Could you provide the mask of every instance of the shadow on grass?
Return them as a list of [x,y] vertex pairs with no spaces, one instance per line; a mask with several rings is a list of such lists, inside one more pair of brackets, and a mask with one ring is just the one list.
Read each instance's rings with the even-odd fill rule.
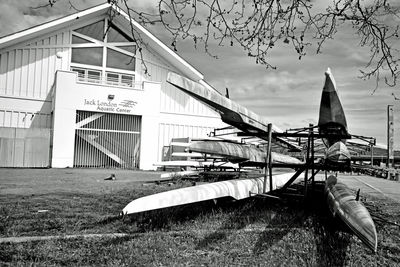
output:
[[196,249],[204,249],[209,247],[213,244],[220,242],[228,237],[228,235],[234,234],[234,231],[226,231],[229,230],[238,230],[243,229],[247,226],[255,223],[259,223],[271,225],[281,223],[281,215],[275,216],[282,212],[283,206],[281,202],[275,200],[258,198],[253,198],[239,201],[222,206],[222,211],[228,214],[227,215],[220,227],[219,227],[212,233],[206,236],[198,242]]
[[[316,251],[316,262],[318,266],[343,266],[346,264],[347,256],[347,251],[350,244],[351,236],[350,229],[341,221],[337,218],[334,218],[330,212],[321,188],[317,188],[317,192],[313,195],[308,209],[312,212],[310,217],[313,231],[314,231]],[[320,199],[324,201],[315,202],[316,199]]]
[[[351,234],[347,233],[347,229],[345,229],[337,219],[331,217],[319,218],[314,218],[313,227],[316,239],[315,237],[317,253],[316,261],[318,266],[345,266],[347,258],[346,256],[348,248],[350,244]],[[346,231],[343,231],[339,229],[343,229]]]
[[[223,220],[215,230],[197,242],[195,249],[209,249],[215,244],[221,243],[238,230],[243,229],[247,226],[255,223],[266,225],[265,230],[261,232],[254,244],[253,254],[258,255],[266,251],[282,239],[295,228],[310,229],[315,241],[318,265],[328,265],[341,266],[345,264],[346,256],[346,251],[350,243],[350,235],[342,231],[348,230],[341,223],[332,218],[325,203],[323,194],[321,189],[317,194],[312,195],[306,205],[296,200],[289,200],[284,203],[273,199],[253,198],[234,202],[225,200],[219,201],[217,206],[211,201],[207,201],[193,204],[146,212],[125,218],[120,228],[123,232],[132,233],[160,230],[171,230],[177,225],[193,221],[208,220],[205,225],[213,227],[214,221]],[[99,222],[105,224],[114,222],[118,218],[112,217]]]
[[128,232],[133,233],[163,230],[169,230],[187,222],[193,221],[202,216],[208,217],[215,212],[218,208],[213,201],[204,201],[202,202],[162,209],[144,212],[137,214],[129,215],[123,219],[124,225],[124,229]]
[[[62,195],[63,207],[76,212],[70,220],[61,221],[61,229],[56,218],[47,218],[48,214],[42,217],[46,221],[45,228],[28,232],[47,232],[51,230],[60,232],[69,227],[68,223],[77,223],[76,230],[92,229],[98,231],[133,233],[139,233],[159,230],[163,231],[187,229],[187,225],[192,229],[197,229],[200,224],[203,229],[210,229],[211,233],[196,241],[194,249],[210,249],[215,244],[222,243],[237,231],[253,224],[265,226],[265,230],[261,229],[260,233],[255,239],[252,253],[258,255],[268,250],[295,228],[312,229],[315,241],[318,265],[329,265],[342,266],[345,262],[347,248],[350,242],[350,235],[339,231],[342,230],[330,215],[326,206],[323,195],[316,195],[309,201],[312,205],[303,206],[301,202],[291,201],[284,203],[271,199],[253,198],[235,202],[222,200],[216,206],[213,201],[208,201],[164,209],[146,212],[126,217],[122,220],[117,214],[110,216],[104,216],[121,209],[127,203],[135,198],[159,191],[164,191],[170,188],[161,186],[153,188],[142,188],[135,190],[123,190],[113,194],[95,195]],[[116,238],[113,242],[122,243],[132,239],[132,237]],[[82,218],[79,212],[83,209],[88,218]],[[46,203],[51,202],[54,206],[53,199],[46,199]],[[312,225],[304,225],[305,220]]]
[[305,214],[302,209],[298,209],[297,205],[295,206],[290,206],[285,212],[285,214],[281,213],[280,215],[280,219],[272,219],[266,227],[265,231],[262,232],[255,243],[253,250],[253,254],[257,255],[261,254],[266,251],[270,248],[276,243],[283,239],[292,229],[302,227],[302,223],[305,218]]
[[254,208],[254,200],[252,204],[248,200],[246,204],[242,201],[234,203],[236,207],[233,207],[231,203],[230,205],[226,202],[220,201],[221,207],[222,210],[228,214],[221,226],[217,228],[214,232],[206,236],[197,244],[196,249],[201,249],[206,248],[210,245],[219,241],[226,238],[228,234],[226,229],[233,229],[237,230],[243,228],[250,223],[254,222],[255,218],[253,216],[249,216],[250,209]]
[[[0,231],[8,234],[11,230],[17,233],[32,234],[50,234],[54,231],[61,233],[91,228],[96,232],[146,233],[137,235],[112,238],[75,239],[28,242],[21,244],[1,244],[0,249],[0,264],[21,265],[74,265],[78,266],[101,265],[151,265],[156,257],[165,265],[201,265],[200,259],[207,265],[216,265],[215,260],[227,258],[230,264],[235,263],[252,266],[263,265],[344,266],[368,266],[380,264],[390,266],[396,266],[400,263],[399,228],[383,221],[377,225],[379,241],[379,251],[375,255],[358,244],[348,247],[354,238],[340,222],[332,217],[325,203],[324,196],[313,196],[305,206],[292,200],[285,204],[269,199],[250,199],[233,202],[218,202],[217,206],[211,201],[143,213],[121,219],[115,214],[126,204],[135,198],[169,188],[160,186],[148,188],[130,189],[102,195],[75,195],[56,194],[12,199],[5,196],[0,198],[7,206],[0,208]],[[399,221],[398,203],[378,202],[371,201],[369,209],[376,215],[391,221]],[[252,224],[259,228],[249,234],[241,229],[251,229]],[[51,212],[40,214],[36,212],[39,209],[48,208]],[[162,233],[171,229],[173,233]],[[194,231],[186,235],[185,231]]]
[[[293,228],[301,228],[313,236],[316,249],[316,256],[315,260],[316,266],[344,266],[346,263],[346,254],[350,244],[351,236],[349,228],[345,225],[339,219],[333,218],[325,201],[325,197],[323,193],[323,189],[320,184],[314,193],[309,196],[305,203],[301,202],[296,202],[291,200],[285,204],[287,208],[286,214],[281,214],[282,217],[286,219],[286,223],[282,225],[282,220],[276,222],[272,220],[264,232],[259,237],[253,249],[253,253],[258,255],[267,250],[277,242],[283,239]],[[275,224],[284,226],[280,228],[273,229]],[[311,232],[307,229],[312,229]]]

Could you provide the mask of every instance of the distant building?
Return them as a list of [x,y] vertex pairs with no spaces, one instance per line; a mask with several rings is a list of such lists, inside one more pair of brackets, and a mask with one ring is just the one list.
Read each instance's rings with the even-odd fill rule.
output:
[[[166,83],[167,72],[172,71],[208,86],[204,81],[203,75],[136,22],[132,21],[136,31],[147,45],[142,51],[144,62],[148,69],[149,75],[145,74],[144,68],[134,43],[130,36],[131,31],[129,18],[126,13],[106,3],[29,29],[0,38],[0,167],[106,167],[154,169],[153,163],[161,160],[164,146],[168,146],[172,137],[205,137],[212,129],[223,125],[216,113],[194,99]],[[120,13],[110,21],[108,13],[115,10]]]

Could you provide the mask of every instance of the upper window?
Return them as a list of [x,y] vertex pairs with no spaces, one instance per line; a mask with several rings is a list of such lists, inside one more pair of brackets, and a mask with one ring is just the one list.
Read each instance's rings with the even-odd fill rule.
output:
[[84,47],[80,48],[72,48],[72,53],[71,62],[83,64],[85,64],[97,66],[102,66],[103,49],[100,47],[92,47],[88,48]]
[[72,35],[72,44],[80,44],[87,43],[91,43],[91,42],[87,40],[74,35]]
[[[111,23],[106,32],[106,22],[104,20],[79,28],[73,31],[71,40],[72,46],[71,59],[71,63],[74,63],[99,67],[103,67],[103,77],[107,68],[118,69],[135,72],[135,65],[136,61],[134,56],[136,52],[136,47],[133,41],[129,36]],[[106,60],[102,60],[104,56]]]
[[130,46],[119,46],[119,48],[123,49],[131,53],[136,54],[136,46],[132,45],[128,45]]
[[107,41],[110,42],[133,42],[132,38],[131,38],[115,26],[112,23],[108,30],[107,35]]
[[107,62],[106,66],[112,68],[122,69],[129,70],[134,70],[135,68],[135,58],[111,49],[107,49]]
[[97,22],[83,27],[75,30],[75,32],[77,32],[86,36],[102,41],[104,37],[104,20]]

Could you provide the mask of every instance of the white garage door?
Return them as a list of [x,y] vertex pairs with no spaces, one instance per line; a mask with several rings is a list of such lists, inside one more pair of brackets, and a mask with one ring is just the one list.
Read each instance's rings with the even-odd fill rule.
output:
[[74,167],[112,168],[135,169],[139,167],[141,116],[91,112],[87,111],[77,111],[76,118],[75,150],[74,155]]

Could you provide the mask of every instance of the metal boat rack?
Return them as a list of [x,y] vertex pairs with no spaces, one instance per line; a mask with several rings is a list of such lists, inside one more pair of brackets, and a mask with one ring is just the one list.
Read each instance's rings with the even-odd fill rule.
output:
[[[302,128],[290,129],[284,132],[273,132],[272,128],[272,124],[268,124],[268,136],[252,136],[249,133],[243,132],[232,126],[216,129],[209,135],[215,137],[220,137],[228,135],[236,135],[242,138],[242,143],[256,138],[260,138],[255,142],[266,146],[267,155],[263,167],[265,168],[263,190],[262,196],[274,198],[289,194],[295,196],[306,198],[309,192],[309,184],[311,184],[311,191],[314,192],[315,188],[315,177],[321,170],[328,171],[347,171],[348,169],[339,167],[335,167],[326,165],[323,160],[325,147],[323,141],[318,142],[317,140],[322,140],[328,137],[334,137],[338,139],[358,139],[367,144],[363,147],[373,147],[376,143],[375,138],[355,135],[323,134],[318,132],[318,127],[311,124],[307,127]],[[278,139],[284,140],[286,144],[291,143],[301,147],[304,154],[304,165],[295,165],[276,163],[271,163],[271,159],[272,145],[276,143],[280,143]],[[281,188],[277,192],[272,192],[273,182],[272,169],[275,168],[294,168],[296,171],[289,181]],[[304,173],[304,189],[303,194],[294,195],[293,193],[288,193],[287,190],[302,173]],[[268,180],[270,188],[267,190]],[[273,193],[266,193],[268,191]]]

